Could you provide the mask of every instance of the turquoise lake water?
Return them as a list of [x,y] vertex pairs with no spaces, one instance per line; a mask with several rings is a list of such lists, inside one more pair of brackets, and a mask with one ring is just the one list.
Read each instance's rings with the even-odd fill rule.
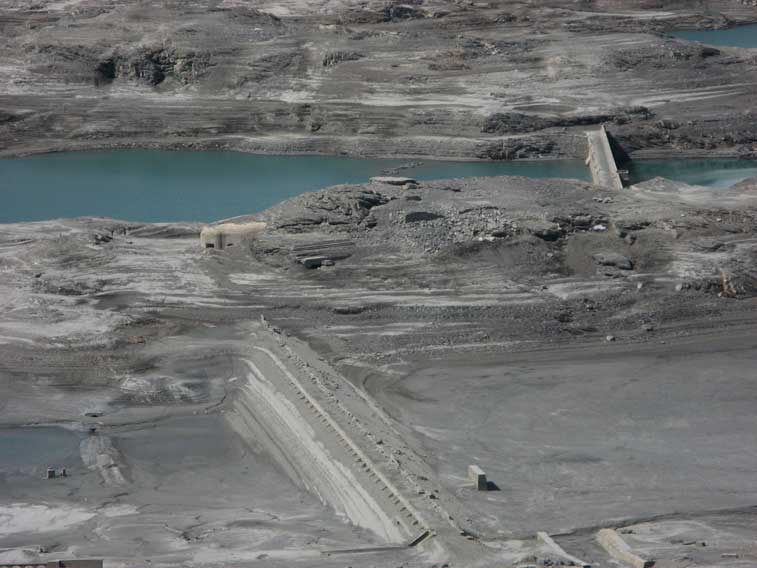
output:
[[[388,169],[407,164],[409,160],[375,160],[320,156],[267,156],[230,152],[175,152],[151,150],[120,150],[112,151],[53,154],[14,159],[0,160],[0,193],[3,197],[3,206],[0,210],[0,223],[84,216],[105,216],[134,221],[210,221],[261,211],[292,196],[337,184],[364,182]],[[541,162],[426,162],[420,167],[401,170],[398,174],[424,180],[458,177],[512,175],[590,179],[589,171],[581,161],[545,161]]]
[[718,159],[714,160],[653,160],[633,161],[627,166],[631,183],[637,183],[658,176],[697,185],[716,187],[727,187],[748,178],[757,176],[757,161],[753,160]]
[[[0,211],[0,223],[86,216],[105,216],[134,221],[212,221],[263,210],[292,196],[336,184],[365,182],[371,177],[409,162],[405,160],[374,160],[321,156],[267,156],[228,152],[172,152],[152,150],[120,150],[114,151],[53,154],[24,158],[0,160],[0,192],[4,199]],[[579,160],[531,162],[443,162],[425,161],[422,165],[400,170],[398,174],[424,180],[480,176],[515,175],[531,177],[553,177],[591,180],[588,168]],[[695,184],[724,187],[757,174],[757,161],[721,160],[653,160],[632,163],[629,169],[632,183],[660,176]]]
[[757,48],[757,24],[753,24],[722,30],[683,31],[671,33],[672,36],[688,40],[701,42],[709,45],[738,47],[745,48]]

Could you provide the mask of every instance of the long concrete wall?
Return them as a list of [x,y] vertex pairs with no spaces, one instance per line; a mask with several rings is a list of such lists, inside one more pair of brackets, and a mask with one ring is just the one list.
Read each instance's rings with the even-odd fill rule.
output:
[[604,126],[599,129],[586,132],[588,143],[588,152],[587,163],[589,166],[592,174],[593,182],[597,185],[611,189],[622,190],[623,186]]
[[342,376],[305,343],[284,334],[261,317],[261,324],[251,326],[251,346],[235,361],[236,385],[230,410],[225,416],[230,425],[254,447],[262,445],[295,483],[308,490],[353,524],[373,531],[383,542],[381,548],[416,547],[422,554],[455,560],[456,565],[470,566],[488,552],[469,527],[468,508],[433,481],[434,471],[408,445],[394,428],[394,423],[372,399]]
[[655,561],[651,559],[646,559],[634,553],[630,547],[614,529],[601,529],[597,534],[596,538],[598,543],[604,548],[611,557],[627,566],[634,568],[651,568],[655,565]]
[[323,407],[308,391],[284,361],[291,363],[283,354],[281,358],[270,343],[266,347],[254,345],[243,361],[246,374],[235,399],[232,413],[227,413],[227,419],[242,436],[262,442],[291,478],[356,525],[373,531],[389,544],[415,545],[428,536],[427,526],[421,515]]

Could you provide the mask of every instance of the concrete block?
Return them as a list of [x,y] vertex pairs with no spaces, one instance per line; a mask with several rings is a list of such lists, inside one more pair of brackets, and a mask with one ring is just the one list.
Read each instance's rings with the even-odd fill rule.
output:
[[655,561],[650,559],[646,559],[634,553],[628,545],[614,529],[602,529],[597,533],[596,540],[603,547],[612,558],[624,564],[633,568],[651,568],[655,565]]
[[583,568],[591,568],[591,565],[569,554],[545,532],[537,532],[537,539],[545,545],[552,553],[565,559],[572,563],[574,565]]
[[304,267],[311,269],[317,268],[323,265],[325,261],[330,260],[327,256],[311,256],[300,258],[299,261]]
[[468,469],[468,476],[469,480],[473,483],[474,488],[480,491],[488,491],[488,483],[487,478],[485,472],[481,468],[476,465],[470,465]]

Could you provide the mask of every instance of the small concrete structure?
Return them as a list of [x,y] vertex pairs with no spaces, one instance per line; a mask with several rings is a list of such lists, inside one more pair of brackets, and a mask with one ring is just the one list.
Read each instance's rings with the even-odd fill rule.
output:
[[475,465],[469,465],[468,470],[468,476],[469,480],[473,483],[474,488],[479,491],[488,491],[488,481],[485,473],[479,466]]
[[326,256],[319,255],[317,256],[311,256],[299,258],[298,260],[305,268],[312,269],[318,268],[324,265],[333,265],[335,262]]
[[370,181],[374,183],[379,183],[391,185],[402,186],[409,184],[417,184],[417,180],[413,178],[405,177],[383,176],[370,177]]
[[655,565],[655,561],[650,559],[645,559],[634,553],[630,547],[614,529],[602,529],[597,533],[596,540],[612,558],[620,562],[633,568],[651,568]]
[[253,241],[262,233],[266,226],[265,222],[248,222],[246,223],[224,223],[208,226],[202,229],[200,236],[201,245],[203,249],[210,249],[223,250],[229,247],[238,246]]
[[590,169],[592,174],[593,182],[597,185],[612,189],[619,190],[623,190],[623,184],[617,168],[616,164],[605,128],[603,126],[598,130],[586,131],[588,142],[588,156],[586,162]]
[[573,565],[583,568],[591,568],[591,565],[569,554],[545,532],[537,532],[537,539],[549,549],[552,553],[565,559]]

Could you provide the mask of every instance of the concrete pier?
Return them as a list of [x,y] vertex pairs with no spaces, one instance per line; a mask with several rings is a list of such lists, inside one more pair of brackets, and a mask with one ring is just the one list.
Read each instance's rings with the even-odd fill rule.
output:
[[588,142],[588,152],[587,163],[589,166],[592,174],[593,182],[597,185],[611,189],[622,190],[623,186],[604,126],[602,126],[597,130],[586,131]]

